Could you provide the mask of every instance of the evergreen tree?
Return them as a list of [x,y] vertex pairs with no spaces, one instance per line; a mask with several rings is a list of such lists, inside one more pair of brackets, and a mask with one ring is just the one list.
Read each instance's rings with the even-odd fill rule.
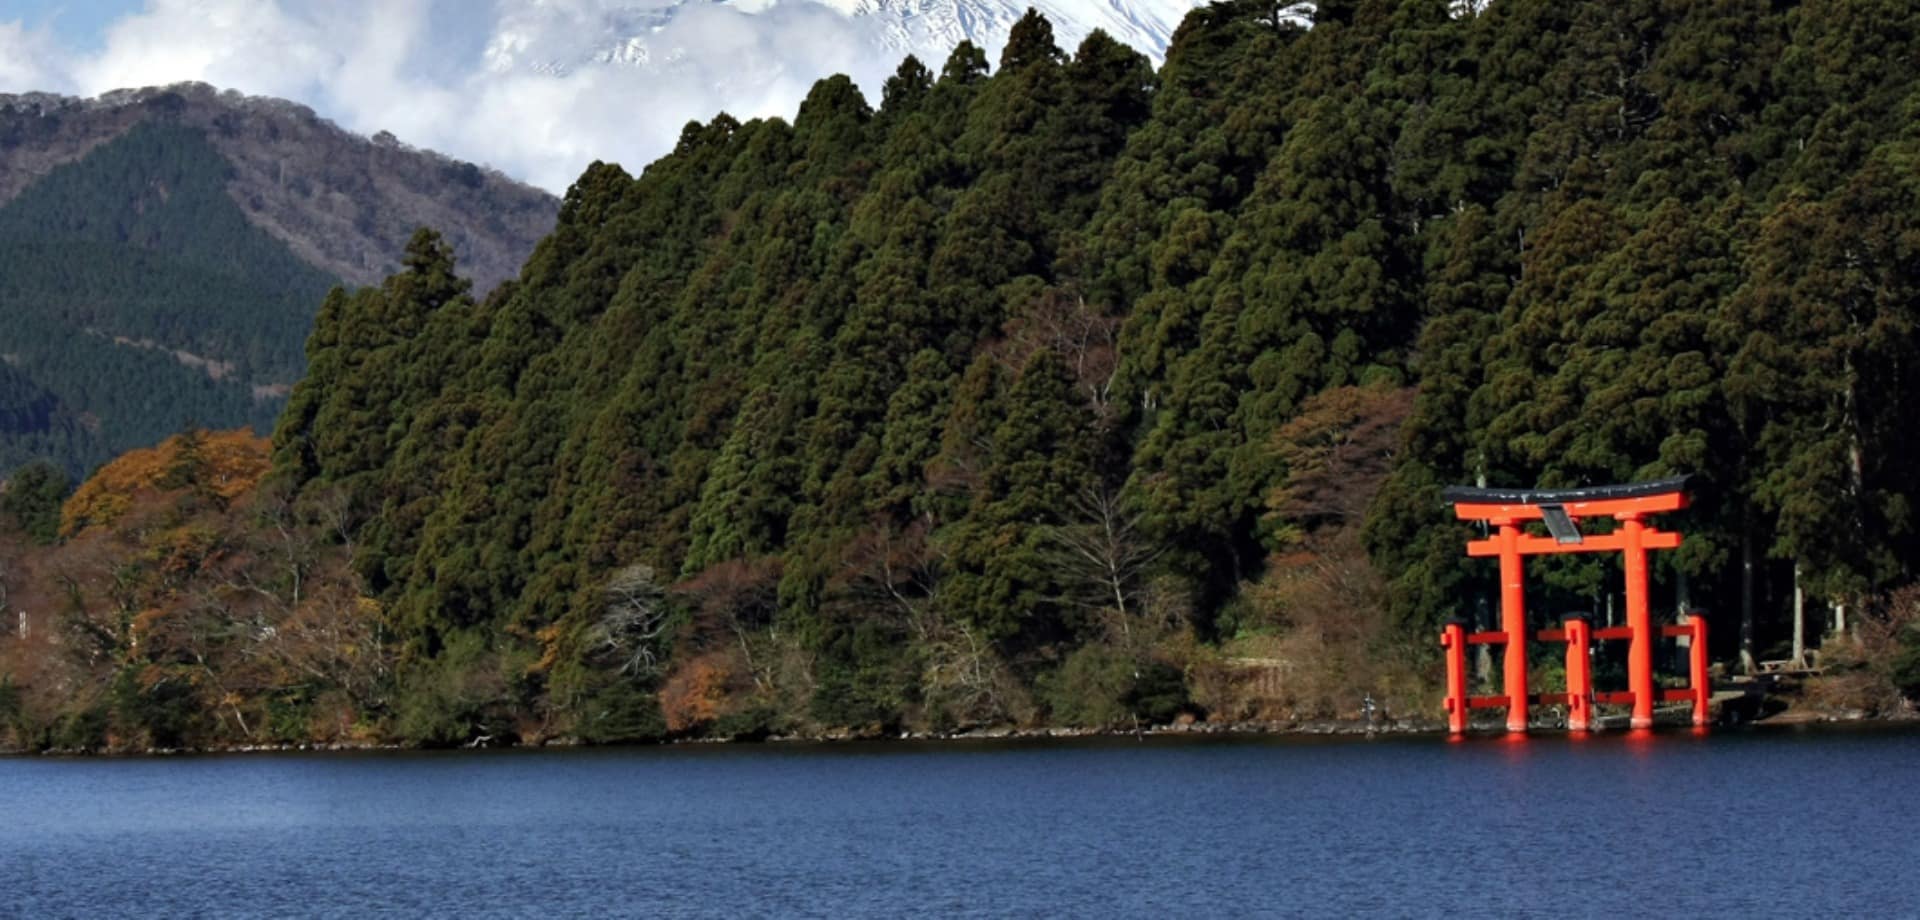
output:
[[0,509],[12,518],[13,525],[40,544],[52,543],[58,536],[61,520],[61,505],[71,490],[71,482],[63,470],[49,462],[41,461],[17,469],[8,476],[0,493]]

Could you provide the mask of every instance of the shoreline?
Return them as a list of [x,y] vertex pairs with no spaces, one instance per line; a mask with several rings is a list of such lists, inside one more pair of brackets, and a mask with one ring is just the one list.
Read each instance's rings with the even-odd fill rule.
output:
[[[478,744],[436,747],[390,742],[338,742],[224,745],[200,748],[158,748],[115,750],[0,750],[0,758],[124,759],[290,753],[381,753],[487,751],[534,751],[548,749],[706,747],[966,742],[1048,741],[1190,738],[1343,738],[1447,736],[1446,725],[1440,718],[1401,719],[1322,719],[1175,723],[1131,729],[1096,729],[1061,727],[992,727],[950,732],[869,732],[843,731],[758,737],[675,738],[593,745],[574,738],[559,737],[532,743]],[[1857,710],[1839,711],[1789,709],[1762,720],[1714,723],[1709,729],[1740,731],[1817,726],[1887,727],[1920,724],[1920,712],[1873,716]],[[1507,736],[1503,725],[1490,721],[1470,728],[1467,738],[1494,738]],[[1561,723],[1540,720],[1529,727],[1528,735],[1548,736],[1569,734]],[[1656,719],[1655,731],[1693,728],[1685,719]],[[1628,728],[1603,723],[1592,735],[1624,734]]]

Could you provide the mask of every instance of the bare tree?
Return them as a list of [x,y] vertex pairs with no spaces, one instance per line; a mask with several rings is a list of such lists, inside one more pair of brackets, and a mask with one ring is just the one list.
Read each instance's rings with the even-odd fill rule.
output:
[[936,603],[944,559],[928,541],[929,522],[921,517],[902,529],[883,519],[876,519],[842,554],[842,571],[836,585],[840,593],[858,606],[879,606],[891,609],[924,640],[933,629],[928,618]]
[[621,569],[612,575],[603,591],[604,605],[602,615],[589,631],[589,646],[594,653],[616,662],[622,674],[645,676],[654,674],[659,666],[659,641],[668,627],[666,591],[658,582],[653,567],[643,564],[634,564]]
[[[1259,18],[1260,22],[1272,29],[1283,30],[1304,26],[1312,21],[1314,10],[1314,4],[1309,2],[1293,2],[1293,0],[1274,0]],[[1476,2],[1484,3],[1488,0],[1466,0],[1470,3]]]
[[1049,289],[1006,324],[1006,339],[995,348],[996,357],[1009,372],[1018,374],[1037,352],[1045,350],[1057,354],[1072,372],[1079,391],[1096,417],[1105,420],[1110,417],[1111,396],[1119,365],[1119,318],[1103,314],[1078,295],[1065,290]]
[[190,663],[202,704],[223,721],[230,715],[243,738],[252,739],[257,734],[247,718],[243,703],[267,687],[270,682],[258,667],[246,667],[254,656],[247,654],[248,622],[222,599],[217,589],[190,594],[162,615],[149,617],[147,633],[142,637],[147,658]]
[[1068,583],[1074,587],[1066,600],[1095,611],[1110,610],[1118,615],[1115,621],[1125,643],[1132,645],[1132,621],[1143,611],[1136,599],[1149,566],[1162,555],[1164,548],[1147,539],[1142,532],[1140,514],[1125,507],[1120,489],[1108,483],[1098,483],[1082,490],[1071,500],[1070,523],[1050,528],[1047,533],[1060,552],[1061,565],[1071,574]]
[[694,617],[681,638],[696,649],[707,650],[729,640],[736,645],[756,690],[769,690],[773,684],[772,665],[756,653],[754,637],[763,629],[777,639],[774,616],[778,605],[777,588],[782,569],[778,557],[734,559],[712,565],[672,588],[673,595],[690,603]]
[[338,486],[331,486],[314,494],[302,495],[302,516],[309,523],[320,528],[343,546],[351,553],[355,549],[357,536],[366,520],[356,512],[350,495],[346,489]]
[[1269,510],[1287,520],[1308,527],[1349,525],[1359,522],[1392,467],[1400,444],[1401,427],[1413,409],[1414,388],[1346,386],[1319,393],[1302,403],[1294,417],[1274,433],[1269,446],[1288,470],[1284,483],[1266,498]]
[[242,655],[270,663],[276,671],[295,676],[316,686],[338,686],[357,707],[377,705],[391,667],[391,653],[381,644],[379,604],[349,588],[334,587],[328,590],[312,592],[297,607],[269,617],[257,609],[246,622],[249,640],[242,647]]
[[1008,719],[1024,721],[1031,717],[1033,706],[1025,691],[992,643],[971,625],[938,616],[937,611],[929,617],[930,630],[925,645],[925,665],[920,676],[921,693],[929,710],[943,710],[955,724],[979,724]]
[[994,644],[975,626],[950,616],[941,602],[941,581],[948,559],[929,537],[930,522],[923,517],[902,528],[883,519],[875,521],[843,554],[844,566],[835,586],[843,602],[871,610],[887,610],[907,626],[921,661],[919,680],[921,695],[930,717],[940,714],[956,725],[984,724],[1004,720],[1025,721],[1033,714],[1031,701]]

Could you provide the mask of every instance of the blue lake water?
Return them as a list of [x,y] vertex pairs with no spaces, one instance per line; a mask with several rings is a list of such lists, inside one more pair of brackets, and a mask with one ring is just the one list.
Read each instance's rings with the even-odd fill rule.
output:
[[409,754],[249,755],[138,759],[0,759],[0,915],[29,917],[198,916],[1230,917],[1235,916],[1793,916],[1920,917],[1920,732],[1885,730],[1508,739],[1151,739],[1140,741],[747,746]]

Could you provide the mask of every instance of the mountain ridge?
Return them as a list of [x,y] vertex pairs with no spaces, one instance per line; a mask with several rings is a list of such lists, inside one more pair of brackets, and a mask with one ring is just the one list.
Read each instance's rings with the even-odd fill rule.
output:
[[535,241],[551,227],[559,199],[492,169],[406,145],[384,131],[367,138],[342,128],[299,103],[190,83],[110,91],[88,99],[49,93],[0,94],[0,207],[61,165],[73,162],[141,122],[158,118],[198,127],[235,169],[229,192],[251,222],[290,247],[305,262],[355,285],[374,284],[397,269],[406,240],[419,225],[433,226],[445,235],[482,291],[514,275]]

